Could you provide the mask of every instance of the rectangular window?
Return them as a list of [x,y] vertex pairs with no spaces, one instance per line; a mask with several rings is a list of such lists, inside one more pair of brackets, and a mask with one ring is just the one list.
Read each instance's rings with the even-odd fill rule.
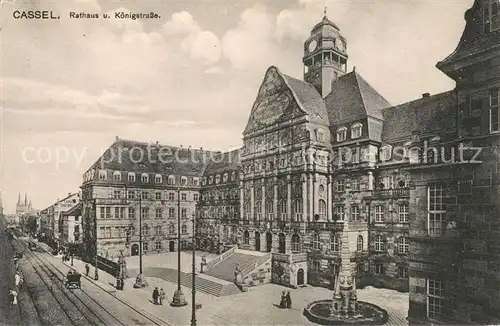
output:
[[133,191],[128,191],[128,199],[135,199],[135,192]]
[[134,219],[136,218],[135,209],[134,207],[129,207],[128,210],[128,218],[130,219]]
[[375,273],[379,275],[383,274],[384,272],[384,268],[383,264],[379,264],[381,263],[375,265]]
[[182,201],[186,201],[187,199],[187,194],[186,193],[182,193],[181,195],[181,199]]
[[360,209],[358,205],[353,205],[351,208],[351,212],[352,220],[356,221],[360,219]]
[[343,192],[344,190],[344,180],[337,180],[336,183],[336,191],[339,192]]
[[168,199],[169,201],[173,201],[175,200],[175,196],[173,192],[169,192],[171,193],[168,193]]
[[406,267],[399,267],[399,277],[402,278],[408,278],[408,268]]
[[494,31],[500,29],[500,1],[498,0],[490,0],[489,13],[489,19],[490,31]]
[[155,250],[161,250],[162,248],[162,242],[158,240],[159,241],[155,241]]
[[105,236],[105,227],[100,227],[99,230],[99,236],[100,238],[104,238]]
[[111,217],[111,207],[105,207],[105,215],[106,219],[112,218]]
[[496,89],[491,91],[490,96],[490,132],[500,132],[500,114],[499,95],[499,91],[500,90]]
[[105,237],[107,238],[111,238],[112,234],[111,236],[111,227],[106,227],[106,231],[105,229],[106,232]]
[[375,207],[375,222],[383,222],[384,220],[384,206],[382,205],[378,205],[376,206]]
[[193,199],[194,201],[198,201],[199,199],[199,194],[195,193],[194,195],[193,193]]
[[161,192],[157,191],[155,194],[155,199],[157,200],[161,200]]
[[358,179],[353,179],[351,182],[351,191],[360,191],[360,184]]
[[148,198],[148,192],[143,191],[142,194],[142,199],[147,200]]
[[401,204],[403,205],[399,205],[399,222],[401,223],[405,223],[409,222],[409,205],[407,204]]
[[187,210],[186,208],[182,208],[181,211],[181,216],[182,218],[186,218],[187,216]]
[[345,215],[345,209],[344,205],[336,205],[335,208],[337,217],[339,221],[344,221]]
[[104,207],[100,207],[100,218],[103,219],[105,218],[105,209]]
[[175,208],[169,208],[169,216],[170,218],[174,218],[175,216]]
[[144,219],[148,219],[149,217],[149,209],[148,207],[145,207],[141,208],[141,218]]
[[143,252],[147,252],[148,250],[148,242],[143,242],[142,245],[142,250]]
[[113,194],[113,198],[116,199],[120,199],[121,197],[121,191],[117,190],[114,190]]
[[160,208],[156,208],[156,219],[161,219],[163,216],[163,210]]
[[428,186],[428,236],[440,236],[445,231],[443,226],[444,222],[444,214],[446,213],[444,201],[443,187],[438,185]]
[[443,281],[431,279],[427,279],[427,317],[430,319],[440,319],[444,314],[444,299],[445,301],[444,292],[444,286]]

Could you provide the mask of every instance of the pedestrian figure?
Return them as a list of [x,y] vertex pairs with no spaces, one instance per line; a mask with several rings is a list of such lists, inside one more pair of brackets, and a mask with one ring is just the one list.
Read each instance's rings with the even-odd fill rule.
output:
[[90,268],[87,262],[85,266],[86,275],[88,278]]
[[291,307],[292,303],[290,293],[290,291],[287,291],[286,298],[286,306],[289,310]]
[[21,278],[20,277],[20,276],[17,272],[15,275],[15,284],[16,288],[19,287]]
[[153,302],[155,305],[159,303],[158,302],[159,292],[157,287],[155,287],[155,289],[153,291]]
[[281,297],[281,299],[279,307],[282,308],[286,308],[287,306],[286,295],[285,291],[283,291]]
[[17,306],[17,295],[18,295],[16,291],[14,290],[10,290],[9,294],[10,302],[10,307],[13,308],[16,306]]
[[161,288],[159,294],[159,301],[160,305],[163,305],[163,301],[166,299],[166,295],[163,289],[164,288]]

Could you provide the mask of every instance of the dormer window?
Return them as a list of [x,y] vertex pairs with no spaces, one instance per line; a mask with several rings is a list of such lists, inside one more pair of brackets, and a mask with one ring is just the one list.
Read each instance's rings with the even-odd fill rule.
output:
[[157,183],[161,184],[162,182],[162,176],[158,174],[156,174],[155,177],[155,183]]
[[121,181],[121,173],[119,171],[115,171],[113,174],[113,181]]
[[175,183],[175,177],[172,175],[171,174],[168,178],[168,184],[170,185],[174,185]]
[[149,178],[147,173],[143,173],[141,176],[141,182],[146,183],[149,181]]
[[211,185],[212,183],[213,185],[213,176],[210,176],[209,179],[208,183]]
[[342,142],[346,140],[347,133],[347,129],[346,127],[342,127],[338,129],[337,132],[336,136],[337,142]]
[[129,172],[127,178],[128,181],[131,182],[135,182],[136,178],[135,173],[131,172]]
[[107,174],[105,170],[99,170],[99,180],[103,181],[106,180],[107,180]]
[[182,178],[181,176],[181,185],[185,186],[186,184],[187,186],[187,177],[183,176]]
[[362,124],[358,123],[355,123],[351,128],[351,138],[354,139],[360,138],[362,135]]
[[197,178],[193,178],[192,183],[194,184],[192,185],[198,186],[199,184],[199,179]]
[[228,181],[228,175],[226,172],[223,176],[223,181],[224,183]]
[[381,150],[381,161],[389,161],[391,158],[392,151],[392,147],[388,145],[384,146],[383,146]]
[[325,136],[323,131],[322,130],[318,130],[316,131],[317,139],[320,142],[324,142],[325,140]]
[[220,175],[217,175],[216,178],[216,184],[219,184],[220,182]]
[[231,175],[231,181],[235,181],[236,179],[236,173],[234,170]]

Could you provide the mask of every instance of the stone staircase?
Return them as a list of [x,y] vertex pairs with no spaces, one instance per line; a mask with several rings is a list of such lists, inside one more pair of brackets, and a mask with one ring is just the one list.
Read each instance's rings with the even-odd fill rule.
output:
[[235,282],[235,267],[237,263],[243,275],[244,275],[250,272],[268,259],[267,255],[258,255],[246,253],[243,251],[237,250],[218,263],[207,270],[204,274],[230,282]]
[[[231,283],[225,284],[227,282],[219,283],[211,280],[196,276],[195,282],[196,290],[200,292],[218,297],[241,293],[241,291],[235,284]],[[172,283],[177,284],[178,280],[178,271],[173,269],[160,267],[146,267],[142,269],[146,277],[152,277],[159,278]],[[192,288],[192,274],[183,272],[181,270],[181,285],[185,287]],[[129,269],[129,275],[137,275],[139,271],[136,269]]]

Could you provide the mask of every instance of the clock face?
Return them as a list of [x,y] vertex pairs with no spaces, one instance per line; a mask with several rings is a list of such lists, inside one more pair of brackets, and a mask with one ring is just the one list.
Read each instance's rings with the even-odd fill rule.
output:
[[343,41],[339,38],[337,38],[336,41],[336,46],[339,50],[343,51],[344,49],[344,45]]
[[315,40],[313,40],[309,43],[308,48],[309,52],[313,52],[317,47],[317,41]]

